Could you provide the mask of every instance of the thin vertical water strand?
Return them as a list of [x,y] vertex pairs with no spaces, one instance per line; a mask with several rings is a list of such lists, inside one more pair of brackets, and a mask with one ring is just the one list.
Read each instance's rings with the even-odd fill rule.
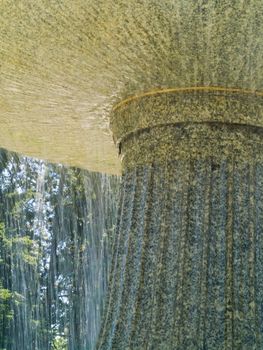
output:
[[[182,288],[184,301],[182,311],[178,317],[179,321],[177,326],[181,329],[180,338],[177,340],[182,348],[194,348],[198,346],[198,330],[200,307],[200,280],[204,277],[202,269],[202,252],[205,240],[203,219],[205,207],[205,201],[204,199],[207,181],[209,184],[209,177],[207,173],[210,166],[209,162],[200,160],[191,160],[188,167],[189,171],[187,187],[187,205],[186,219],[188,223],[185,233],[186,248],[184,253],[185,265],[183,276],[184,283],[176,288]],[[178,266],[174,265],[174,275]],[[177,290],[173,290],[175,295]]]
[[255,165],[255,229],[255,292],[256,313],[257,335],[257,342],[256,340],[257,349],[260,349],[263,343],[263,302],[262,304],[263,296],[263,236],[262,232],[263,222],[263,164],[256,162]]
[[138,283],[137,287],[134,314],[131,326],[131,333],[129,346],[132,349],[146,348],[149,341],[150,330],[152,326],[153,320],[154,301],[156,288],[156,269],[158,262],[158,253],[160,245],[160,233],[159,235],[162,213],[164,204],[162,199],[164,194],[164,188],[165,178],[162,167],[157,164],[153,164],[150,166],[151,174],[151,183],[147,190],[148,194],[148,211],[144,214],[148,216],[146,218],[145,216],[144,237],[142,244],[141,266],[138,275]]
[[[120,317],[121,321],[118,325],[115,336],[115,344],[121,348],[126,348],[130,346],[131,328],[131,323],[135,321],[136,316],[135,312],[136,308],[136,304],[138,297],[139,286],[142,274],[144,273],[143,264],[143,254],[147,240],[145,227],[148,226],[148,219],[151,212],[150,208],[153,188],[153,170],[142,168],[137,170],[137,177],[139,178],[148,173],[147,183],[140,189],[142,194],[135,196],[134,202],[134,212],[138,214],[133,215],[129,238],[129,245],[127,255],[125,274],[125,288],[122,295],[122,306],[120,312]],[[145,197],[144,201],[142,201],[142,195]]]
[[[110,177],[104,180],[103,186],[101,175],[57,166],[26,158],[4,153],[5,157],[2,159],[0,176],[1,180],[0,193],[0,220],[3,231],[0,238],[1,242],[4,236],[4,243],[0,249],[0,290],[2,290],[1,281],[12,297],[10,301],[10,312],[6,313],[8,317],[4,320],[6,329],[0,331],[0,347],[4,346],[7,350],[53,350],[58,346],[75,350],[78,343],[78,350],[94,349],[108,277],[107,267],[102,274],[103,266],[107,266],[111,258],[106,243],[102,243],[102,235],[108,235],[115,223],[116,211],[116,191],[117,181]],[[75,314],[79,316],[76,320],[80,327],[73,327]],[[107,196],[107,206],[101,204]],[[74,252],[75,262],[73,267],[72,251]],[[89,185],[84,181],[84,177],[89,178]],[[3,301],[0,296],[0,313]],[[74,295],[72,285],[74,279]]]
[[227,182],[229,161],[223,160],[217,163],[211,158],[209,169],[210,186],[209,193],[209,219],[206,231],[206,257],[205,282],[201,281],[202,287],[205,292],[205,296],[202,307],[205,310],[204,317],[200,326],[202,330],[203,338],[199,345],[208,348],[221,350],[224,346],[225,336],[225,298],[226,272],[226,236],[227,214],[227,192],[228,194]]
[[125,258],[125,252],[127,248],[127,243],[132,217],[133,204],[136,188],[136,179],[135,172],[126,175],[124,183],[121,190],[124,191],[123,200],[120,204],[121,208],[121,216],[119,221],[119,225],[116,229],[116,238],[112,261],[112,265],[109,289],[108,290],[108,299],[102,322],[101,336],[99,338],[99,342],[97,347],[105,350],[111,348],[117,321],[116,316],[119,312],[120,304],[120,299],[123,288],[122,282],[124,270]]
[[[183,249],[183,243],[181,234],[183,225],[183,204],[186,199],[184,191],[187,185],[189,170],[189,163],[181,160],[174,162],[168,163],[166,167],[162,170],[164,174],[164,189],[165,193],[161,198],[163,202],[162,204],[160,232],[159,231],[160,241],[157,257],[158,264],[156,265],[155,278],[155,289],[154,293],[156,302],[152,312],[153,318],[149,336],[149,349],[160,348],[167,349],[170,340],[169,337],[173,324],[174,319],[173,310],[174,301],[178,296],[177,292],[181,286],[182,280],[180,277],[180,272],[183,268],[183,262],[180,258],[180,254]],[[175,283],[176,289],[172,288]],[[175,222],[175,226],[171,225]]]
[[[186,170],[187,168],[182,161],[177,161],[175,164],[175,177],[173,182],[175,187],[174,192],[174,196],[171,197],[172,201],[171,203],[172,207],[171,218],[172,223],[170,240],[168,240],[167,253],[167,263],[170,268],[169,290],[166,291],[170,294],[170,303],[167,305],[171,304],[170,310],[167,308],[169,331],[167,335],[167,340],[163,338],[164,344],[167,342],[166,349],[172,348],[174,343],[178,340],[178,332],[174,332],[175,327],[179,329],[180,321],[178,314],[179,305],[178,302],[178,291],[181,286],[181,279],[179,278],[180,268],[180,255],[182,244],[182,216],[185,197],[184,193],[185,189],[184,180],[185,175],[188,178]],[[200,167],[200,181],[202,184],[205,178],[205,173],[202,175],[202,167]],[[202,203],[198,203],[200,204],[199,208],[202,209]],[[196,234],[199,235],[197,227]],[[195,167],[199,168],[198,163]],[[199,266],[200,272],[201,274],[201,269]],[[201,253],[200,258],[201,260]]]
[[250,199],[249,184],[251,180],[249,175],[250,165],[246,163],[238,166],[236,164],[236,170],[235,174],[233,191],[236,199],[233,205],[234,214],[233,233],[233,285],[233,331],[234,343],[237,348],[243,345],[249,347],[253,346],[254,342],[250,343],[249,329],[252,324],[253,320],[249,319],[248,315],[249,295],[249,256],[251,244],[249,235],[250,205]]

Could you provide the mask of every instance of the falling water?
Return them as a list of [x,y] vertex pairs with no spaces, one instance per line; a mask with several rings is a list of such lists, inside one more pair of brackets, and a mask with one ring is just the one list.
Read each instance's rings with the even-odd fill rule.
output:
[[106,291],[111,255],[111,249],[115,225],[119,178],[46,163],[17,155],[1,150],[0,155],[0,350],[80,350],[94,349],[100,324],[104,297]]

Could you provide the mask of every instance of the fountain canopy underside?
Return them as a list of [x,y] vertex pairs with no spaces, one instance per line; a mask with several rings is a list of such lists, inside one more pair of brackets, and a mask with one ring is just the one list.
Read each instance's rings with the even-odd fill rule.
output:
[[[122,137],[139,129],[156,125],[170,123],[214,121],[262,126],[263,121],[262,102],[263,80],[263,4],[261,0],[246,1],[182,1],[166,0],[136,1],[108,0],[98,1],[70,0],[50,1],[17,1],[5,0],[0,3],[0,119],[1,125],[0,146],[27,155],[107,173],[119,174],[121,170],[120,162],[109,126],[110,120],[115,142],[120,143]],[[146,110],[144,116],[136,117],[138,109]]]

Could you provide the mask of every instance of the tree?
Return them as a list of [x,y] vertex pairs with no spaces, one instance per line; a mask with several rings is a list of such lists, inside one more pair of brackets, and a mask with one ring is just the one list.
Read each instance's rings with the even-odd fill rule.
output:
[[68,168],[24,157],[2,150],[0,154],[0,350],[58,350],[92,349],[95,343],[103,307],[102,301],[106,291],[110,260],[111,244],[113,237],[115,221],[119,179],[74,168]]

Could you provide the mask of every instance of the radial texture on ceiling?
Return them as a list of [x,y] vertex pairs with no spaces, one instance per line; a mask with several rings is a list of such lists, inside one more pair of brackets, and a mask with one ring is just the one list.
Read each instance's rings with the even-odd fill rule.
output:
[[215,0],[139,0],[19,0],[1,0],[0,5],[0,119],[1,125],[0,146],[27,155],[107,173],[120,173],[120,164],[109,127],[109,114],[115,104],[129,96],[156,89],[204,86],[215,86],[263,92],[263,0]]

